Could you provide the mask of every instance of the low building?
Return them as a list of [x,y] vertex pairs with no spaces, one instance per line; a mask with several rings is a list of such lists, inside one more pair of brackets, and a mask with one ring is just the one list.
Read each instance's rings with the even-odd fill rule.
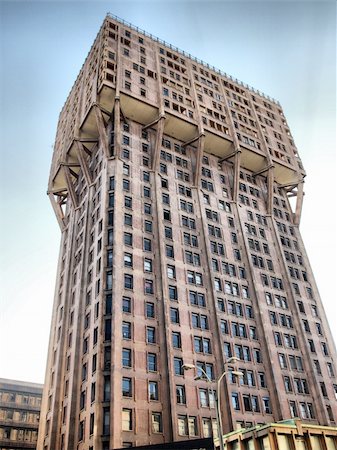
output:
[[292,420],[286,420],[275,423],[271,423],[246,429],[242,429],[234,431],[224,436],[224,446],[226,450],[242,450],[240,449],[250,450],[337,450],[337,427],[319,426],[301,422],[301,420],[296,419]]
[[0,450],[21,449],[35,449],[37,440],[39,421],[43,385],[34,383],[5,379],[0,379]]

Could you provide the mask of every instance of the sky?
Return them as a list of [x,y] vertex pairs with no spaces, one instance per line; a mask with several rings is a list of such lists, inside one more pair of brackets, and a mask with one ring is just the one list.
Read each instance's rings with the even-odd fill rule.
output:
[[282,105],[306,171],[305,196],[300,228],[332,330],[337,341],[335,280],[336,272],[336,1],[238,1],[112,1],[108,2],[92,1],[0,1],[0,252],[0,377],[43,383],[44,378],[60,238],[60,230],[46,194],[53,145],[59,113],[73,84],[106,14],[110,12],[201,59],[278,100]]

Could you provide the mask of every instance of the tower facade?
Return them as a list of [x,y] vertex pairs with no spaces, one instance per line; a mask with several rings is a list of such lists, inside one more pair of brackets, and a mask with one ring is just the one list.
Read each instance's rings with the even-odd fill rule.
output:
[[[219,393],[224,431],[295,417],[320,425],[336,425],[336,356],[333,341],[299,230],[305,173],[279,103],[185,53],[115,17],[107,16],[60,114],[48,191],[62,234],[38,444],[38,449],[108,449],[212,436],[216,425],[213,393],[217,378],[226,371]],[[240,382],[231,374],[234,369],[244,373]],[[232,355],[240,360],[234,365],[225,363]],[[201,369],[214,381],[210,386]],[[184,364],[196,366],[184,372]]]

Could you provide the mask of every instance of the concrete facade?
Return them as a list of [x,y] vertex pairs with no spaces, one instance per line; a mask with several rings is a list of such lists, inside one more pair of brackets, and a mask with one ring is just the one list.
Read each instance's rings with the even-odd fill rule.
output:
[[272,423],[265,425],[252,427],[252,428],[235,431],[224,436],[225,450],[236,450],[243,448],[250,450],[257,448],[265,450],[271,449],[276,450],[337,450],[337,427],[318,426],[301,422],[301,420],[297,419],[295,420],[287,420],[276,423]]
[[[279,103],[113,16],[107,16],[60,114],[48,191],[62,234],[38,445],[38,449],[107,449],[208,437],[216,425],[214,402],[207,380],[198,378],[201,366],[214,382],[227,369],[221,391],[222,417],[225,433],[242,426],[261,424],[299,416],[302,420],[321,425],[336,425],[336,354],[329,327],[299,231],[305,173]],[[245,372],[240,383],[230,372],[235,369]],[[241,359],[235,366],[225,364],[230,355]],[[182,364],[194,364],[197,369],[184,372]]]
[[39,384],[0,378],[0,450],[25,449],[36,449],[41,404],[43,385]]

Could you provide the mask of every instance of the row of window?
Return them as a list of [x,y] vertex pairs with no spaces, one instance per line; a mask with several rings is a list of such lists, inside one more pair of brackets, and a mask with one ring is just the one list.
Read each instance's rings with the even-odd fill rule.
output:
[[22,410],[6,409],[4,409],[0,408],[0,420],[10,420],[14,422],[25,422],[33,424],[34,423],[38,423],[39,419],[39,413],[30,412]]
[[11,392],[7,390],[0,390],[0,402],[4,402],[6,403],[11,402],[19,404],[35,406],[40,406],[41,404],[41,396],[36,396],[27,394],[23,394],[14,392]]
[[[231,394],[232,408],[236,411],[253,412],[257,412],[257,413],[261,412],[265,414],[272,414],[271,405],[269,397],[262,397],[261,399],[255,395],[234,393]],[[262,406],[260,403],[261,400]]]
[[258,348],[252,348],[248,345],[236,344],[227,342],[223,342],[223,348],[224,354],[227,359],[233,356],[235,356],[239,359],[243,361],[249,362],[253,361],[255,363],[259,364],[263,363],[261,350]]
[[[25,442],[34,443],[37,441],[37,437],[38,433],[37,430],[32,430],[19,428],[5,427],[0,427],[0,440],[5,440]],[[21,444],[24,445],[26,444]]]

